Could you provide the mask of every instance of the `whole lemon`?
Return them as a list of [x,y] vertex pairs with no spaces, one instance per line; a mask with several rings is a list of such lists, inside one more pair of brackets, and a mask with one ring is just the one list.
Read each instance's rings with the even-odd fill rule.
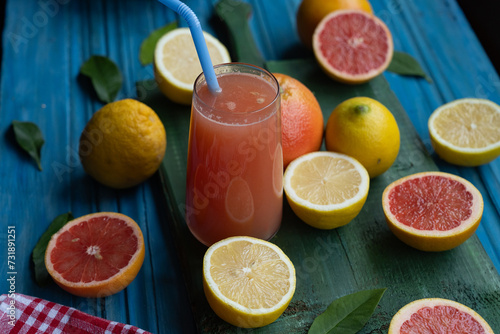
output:
[[148,106],[136,100],[126,99],[107,104],[95,113],[87,124],[80,137],[79,150],[80,159],[85,171],[99,182],[107,186],[118,189],[127,188],[137,185],[149,178],[158,168],[164,156],[166,148],[166,133],[163,124],[155,112]]
[[355,9],[364,11],[371,14],[373,13],[372,7],[368,0],[303,0],[298,9],[296,17],[297,23],[297,31],[300,39],[307,47],[312,49],[312,37],[315,30],[320,21],[327,15],[333,11],[347,9]]
[[357,159],[367,170],[371,179],[385,172],[393,164],[397,157],[400,145],[400,133],[396,120],[390,111],[381,103],[373,99],[366,97],[356,97],[347,100],[338,105],[331,114],[327,122],[325,137],[327,150],[343,153]]

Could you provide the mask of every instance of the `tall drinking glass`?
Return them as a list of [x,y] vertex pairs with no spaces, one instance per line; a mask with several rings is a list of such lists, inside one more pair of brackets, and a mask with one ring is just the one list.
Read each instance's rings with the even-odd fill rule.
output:
[[281,141],[281,117],[279,84],[273,75],[264,69],[252,65],[240,63],[230,63],[214,66],[221,92],[216,94],[210,93],[203,73],[198,77],[194,85],[189,140],[186,197],[186,219],[189,229],[198,240],[208,246],[222,239],[232,236],[251,236],[267,240],[273,237],[280,227],[282,215],[283,191],[282,185],[283,163]]

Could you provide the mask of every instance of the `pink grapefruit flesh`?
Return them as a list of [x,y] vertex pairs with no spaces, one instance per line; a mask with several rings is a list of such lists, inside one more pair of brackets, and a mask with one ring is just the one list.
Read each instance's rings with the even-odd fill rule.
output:
[[467,240],[476,230],[480,222],[483,211],[483,200],[479,190],[466,180],[456,175],[440,172],[424,172],[411,175],[395,181],[385,188],[382,198],[383,208],[389,228],[401,240],[411,246],[424,251],[442,251],[454,248]]
[[[406,334],[425,333],[421,330],[425,328],[431,328],[430,334],[434,333],[439,334],[443,333],[443,325],[446,326],[446,333],[473,333],[480,334],[485,333],[484,328],[472,316],[465,312],[461,311],[454,307],[450,306],[437,306],[433,307],[423,307],[413,314],[409,320],[405,321],[401,327],[401,334]],[[459,324],[456,320],[460,320]],[[433,328],[437,330],[432,330]]]
[[450,230],[459,226],[471,217],[473,202],[473,196],[461,182],[439,175],[429,175],[409,180],[395,187],[389,195],[389,204],[391,212],[396,218],[401,223],[419,230],[432,230],[445,231]]
[[393,45],[392,36],[386,25],[379,19],[373,15],[359,10],[339,10],[328,15],[318,24],[313,37],[313,48],[317,61],[326,73],[338,81],[353,84],[363,83],[379,75],[389,66],[393,53]]
[[68,281],[85,283],[104,280],[116,274],[119,270],[127,265],[138,249],[138,239],[132,228],[126,225],[122,220],[101,216],[84,221],[63,232],[59,237],[51,255],[51,260],[56,270]]
[[79,296],[90,297],[100,297],[116,293],[130,284],[137,274],[143,262],[145,250],[142,233],[138,225],[130,218],[122,214],[109,212],[103,212],[88,215],[75,219],[64,226],[57,233],[53,235],[46,250],[45,263],[48,271],[57,284],[67,291]]
[[486,334],[494,333],[488,323],[478,314],[473,310],[464,305],[454,301],[440,298],[429,298],[415,301],[408,304],[398,311],[391,321],[389,329],[389,334],[454,334],[463,333]]

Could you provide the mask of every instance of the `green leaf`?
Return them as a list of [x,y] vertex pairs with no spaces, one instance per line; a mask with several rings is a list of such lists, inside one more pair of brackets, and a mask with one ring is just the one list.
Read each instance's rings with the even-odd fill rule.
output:
[[13,121],[12,124],[16,140],[19,145],[23,149],[34,159],[37,164],[39,170],[42,170],[41,163],[41,149],[45,142],[42,134],[40,130],[36,124],[29,122]]
[[68,213],[62,214],[56,217],[49,226],[48,228],[40,238],[38,242],[34,248],[32,253],[32,257],[34,265],[35,277],[36,281],[39,286],[45,286],[49,281],[50,277],[46,269],[45,262],[45,252],[49,242],[53,234],[57,233],[65,224],[74,219],[73,215],[69,211]]
[[177,28],[177,22],[175,21],[167,25],[153,31],[142,43],[140,48],[139,59],[143,66],[147,65],[153,62],[154,58],[154,53],[157,42],[160,38],[168,32],[176,28]]
[[357,292],[340,298],[332,302],[328,307],[325,312],[319,315],[314,321],[308,332],[310,334],[354,334],[361,330],[370,318],[383,295],[386,290],[385,288]]
[[427,75],[420,65],[417,60],[410,55],[409,54],[397,51],[394,51],[392,60],[387,70],[388,71],[398,74],[403,75],[413,76],[417,76],[425,78],[428,82],[432,82],[431,78]]
[[236,59],[237,61],[251,64],[263,67],[265,62],[256,44],[251,31],[248,20],[252,12],[252,8],[250,4],[236,0],[222,0],[217,3],[215,10],[218,16],[227,26],[229,33],[233,50],[235,50]]
[[94,55],[89,58],[81,67],[80,72],[84,75],[90,78],[98,97],[102,102],[107,103],[113,102],[122,86],[123,78],[119,69],[115,63],[107,57]]

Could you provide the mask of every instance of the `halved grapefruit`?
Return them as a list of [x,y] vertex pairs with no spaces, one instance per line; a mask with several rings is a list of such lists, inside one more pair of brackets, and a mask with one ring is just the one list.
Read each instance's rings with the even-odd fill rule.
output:
[[429,298],[414,301],[401,308],[392,319],[390,325],[388,334],[405,334],[460,333],[489,334],[493,334],[493,330],[483,318],[473,310],[463,304],[450,300],[439,298]]
[[392,36],[388,28],[380,19],[373,15],[360,10],[340,10],[331,13],[323,18],[316,28],[313,37],[313,48],[315,56],[319,64],[326,74],[341,82],[352,84],[358,84],[368,81],[382,73],[390,64],[393,54],[393,43]]
[[411,175],[395,181],[385,188],[382,198],[383,208],[389,228],[400,240],[413,247],[425,251],[443,251],[451,249],[465,242],[476,230],[480,222],[483,211],[483,199],[478,189],[468,181],[456,175],[440,172],[424,172]]
[[52,236],[45,254],[45,264],[48,272],[57,284],[65,290],[75,295],[85,297],[105,297],[121,291],[133,281],[140,269],[144,260],[145,250],[143,235],[137,223],[127,216],[118,213],[108,212],[102,212],[83,216],[68,223]]

